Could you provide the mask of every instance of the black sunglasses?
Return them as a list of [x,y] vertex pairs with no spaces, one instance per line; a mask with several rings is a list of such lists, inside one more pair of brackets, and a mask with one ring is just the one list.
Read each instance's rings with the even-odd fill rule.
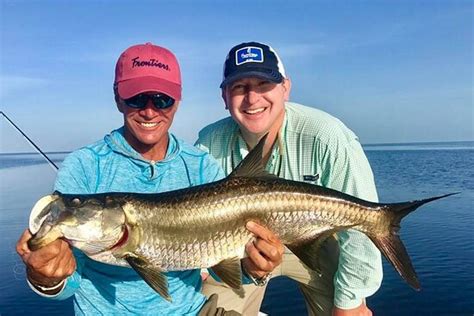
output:
[[142,93],[127,99],[123,99],[124,103],[128,106],[133,108],[140,109],[146,107],[150,99],[155,107],[158,109],[165,109],[170,107],[174,105],[175,101],[173,98],[165,94],[160,93],[154,94],[150,94]]

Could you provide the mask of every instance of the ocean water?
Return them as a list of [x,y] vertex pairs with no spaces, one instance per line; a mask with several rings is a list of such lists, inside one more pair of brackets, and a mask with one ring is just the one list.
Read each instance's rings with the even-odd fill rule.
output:
[[[373,145],[364,147],[374,172],[380,200],[386,202],[418,199],[453,192],[460,192],[460,194],[428,204],[408,216],[402,223],[401,235],[418,275],[423,289],[419,292],[412,290],[398,275],[388,263],[384,260],[384,279],[380,290],[366,301],[376,315],[474,315],[474,142],[459,142],[457,143]],[[33,204],[42,196],[50,193],[56,174],[40,156],[35,154],[0,154],[0,248],[0,315],[69,315],[73,314],[71,300],[57,302],[38,297],[26,285],[24,267],[15,251],[15,243],[27,225],[29,213]],[[283,277],[271,280],[261,310],[271,315],[306,315],[305,304],[295,282]],[[54,162],[60,163],[64,157],[63,152],[50,155]]]

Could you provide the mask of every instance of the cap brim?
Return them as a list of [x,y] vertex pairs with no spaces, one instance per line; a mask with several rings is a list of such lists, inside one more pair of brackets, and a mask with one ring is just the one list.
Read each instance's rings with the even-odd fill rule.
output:
[[223,88],[229,84],[233,83],[237,80],[250,77],[264,79],[269,80],[276,83],[281,83],[283,80],[283,76],[278,72],[277,72],[270,70],[266,72],[264,72],[261,70],[247,70],[249,71],[241,72],[237,72],[228,76],[224,79],[220,85],[220,88]]
[[152,91],[160,92],[165,94],[169,96],[178,101],[181,100],[181,85],[160,78],[148,76],[144,76],[146,77],[135,78],[122,81],[117,83],[117,87],[119,96],[123,99],[127,99],[141,93]]

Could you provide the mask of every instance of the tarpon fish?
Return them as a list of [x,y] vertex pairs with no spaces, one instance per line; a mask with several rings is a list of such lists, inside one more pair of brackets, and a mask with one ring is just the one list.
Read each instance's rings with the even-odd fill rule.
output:
[[324,240],[340,230],[354,229],[367,235],[407,283],[417,290],[421,287],[405,248],[398,235],[402,218],[423,204],[451,195],[449,194],[411,202],[385,204],[366,201],[331,189],[311,184],[281,179],[266,172],[262,163],[262,152],[265,136],[259,143],[227,178],[216,182],[168,192],[152,194],[122,193],[109,193],[85,195],[67,195],[56,192],[39,200],[34,207],[30,219],[30,229],[34,235],[28,242],[30,249],[36,250],[61,237],[96,261],[117,265],[130,265],[154,289],[166,299],[171,300],[168,291],[167,280],[163,272],[205,268],[209,268],[226,283],[233,288],[240,289],[242,273],[240,261],[245,255],[245,245],[254,237],[245,227],[246,222],[255,221],[269,228],[302,262],[315,271],[319,271],[317,251]]

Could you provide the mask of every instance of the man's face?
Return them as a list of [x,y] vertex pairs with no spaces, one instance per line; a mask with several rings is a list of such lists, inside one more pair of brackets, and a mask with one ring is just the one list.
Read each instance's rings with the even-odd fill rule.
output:
[[[179,104],[177,100],[174,105],[165,109],[159,109],[154,106],[151,100],[149,100],[146,106],[140,109],[131,107],[126,105],[123,100],[119,98],[117,104],[119,111],[123,113],[125,129],[125,138],[134,149],[143,154],[153,149],[167,149],[168,141],[168,131],[172,123]],[[150,92],[146,94],[152,94],[157,92]]]
[[245,78],[236,81],[223,88],[222,96],[231,115],[240,127],[243,134],[250,134],[256,136],[262,136],[270,131],[278,132],[283,122],[284,116],[284,104],[289,98],[291,83],[287,78],[279,85],[268,80],[256,78]]

